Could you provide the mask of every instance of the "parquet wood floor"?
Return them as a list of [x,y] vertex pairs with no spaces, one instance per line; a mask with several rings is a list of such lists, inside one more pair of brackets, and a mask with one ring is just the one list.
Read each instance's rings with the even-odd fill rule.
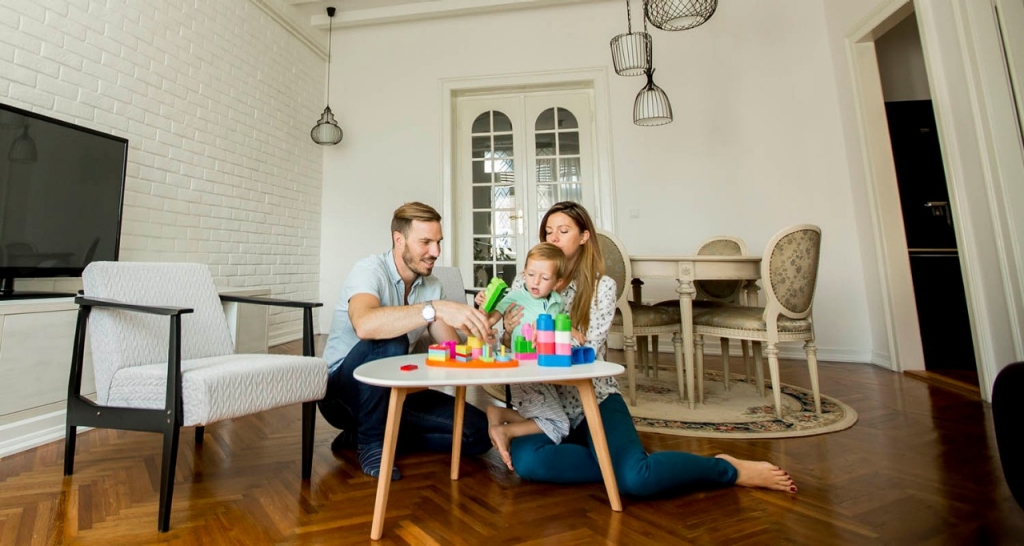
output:
[[[855,407],[861,418],[854,428],[829,435],[783,440],[719,440],[640,434],[649,450],[679,449],[707,455],[723,452],[750,459],[771,459],[790,471],[801,489],[798,495],[733,488],[696,492],[667,499],[643,500],[624,498],[625,511],[611,512],[601,484],[569,487],[524,482],[506,471],[493,452],[481,458],[463,460],[461,480],[450,481],[448,454],[413,454],[397,459],[405,479],[393,483],[382,544],[707,544],[1024,544],[1024,511],[1015,504],[1003,480],[992,428],[990,406],[975,399],[868,365],[820,363],[821,389]],[[330,444],[336,431],[321,419],[318,423],[312,481],[300,482],[300,409],[296,406],[209,426],[204,446],[197,449],[188,430],[181,437],[170,533],[155,532],[161,443],[158,435],[97,429],[80,434],[75,476],[62,477],[63,442],[56,442],[0,460],[0,544],[367,544],[377,482],[361,474],[354,452],[331,453]],[[782,381],[808,386],[804,362],[783,362]],[[493,402],[482,390],[471,390],[469,400],[478,406]],[[274,350],[299,353],[297,342]]]

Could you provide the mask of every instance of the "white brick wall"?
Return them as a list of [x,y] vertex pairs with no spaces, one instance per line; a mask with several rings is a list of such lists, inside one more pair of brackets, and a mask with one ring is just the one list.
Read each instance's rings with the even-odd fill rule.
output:
[[[318,298],[322,161],[322,150],[309,139],[309,130],[318,118],[324,102],[324,61],[248,0],[0,0],[0,102],[126,138],[130,141],[120,259],[128,261],[190,261],[210,264],[219,287],[268,287],[276,297],[312,300]],[[301,312],[271,309],[269,333],[272,343],[301,337]]]

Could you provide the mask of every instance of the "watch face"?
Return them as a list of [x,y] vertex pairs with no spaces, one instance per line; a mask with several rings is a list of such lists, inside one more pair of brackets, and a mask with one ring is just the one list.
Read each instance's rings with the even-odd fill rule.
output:
[[422,315],[424,319],[428,322],[432,322],[435,318],[435,310],[432,305],[432,302],[426,302],[426,303],[422,311]]

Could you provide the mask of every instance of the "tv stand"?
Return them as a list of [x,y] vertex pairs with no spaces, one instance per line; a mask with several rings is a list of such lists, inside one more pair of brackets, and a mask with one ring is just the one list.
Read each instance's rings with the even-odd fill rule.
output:
[[14,278],[0,278],[0,300],[36,299],[51,298],[63,298],[77,296],[73,293],[34,291],[14,291]]

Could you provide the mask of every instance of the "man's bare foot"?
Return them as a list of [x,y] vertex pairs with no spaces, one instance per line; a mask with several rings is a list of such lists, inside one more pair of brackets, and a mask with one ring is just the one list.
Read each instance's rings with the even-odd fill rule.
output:
[[731,464],[737,469],[737,478],[735,484],[741,486],[791,492],[796,494],[797,488],[792,479],[785,470],[767,461],[757,461],[741,460],[726,454],[715,455]]

